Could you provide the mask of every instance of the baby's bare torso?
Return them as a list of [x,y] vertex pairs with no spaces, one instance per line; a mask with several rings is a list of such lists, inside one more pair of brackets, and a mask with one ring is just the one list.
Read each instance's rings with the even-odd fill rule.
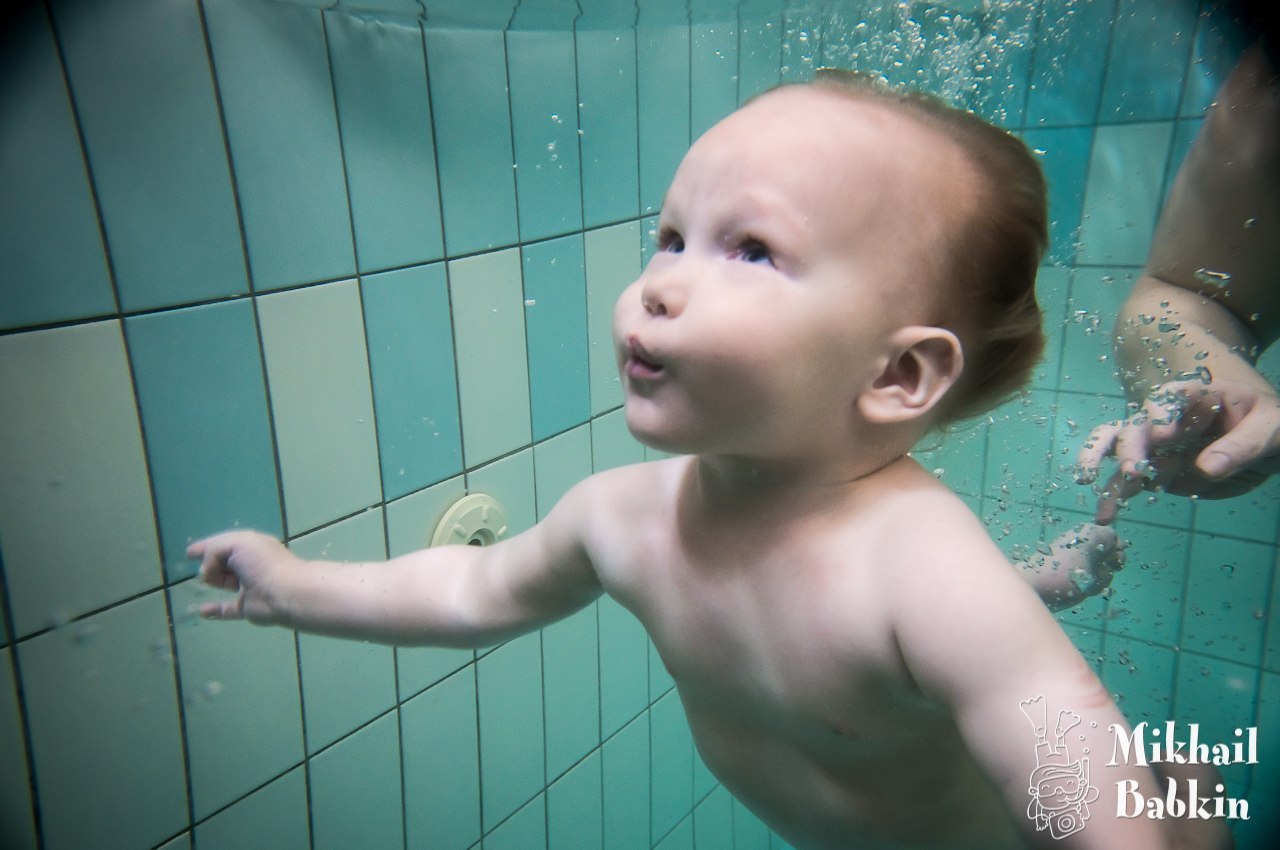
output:
[[[689,460],[681,459],[617,471],[619,511],[601,511],[620,518],[595,534],[592,555],[606,589],[640,618],[675,681],[701,758],[722,783],[780,835],[800,847],[1020,847],[1004,806],[965,749],[949,711],[916,688],[895,638],[891,613],[892,571],[910,566],[886,560],[881,526],[883,510],[852,501],[775,524],[764,517],[728,511],[718,520],[691,507],[688,491]],[[912,465],[891,473],[914,482],[918,469]]]

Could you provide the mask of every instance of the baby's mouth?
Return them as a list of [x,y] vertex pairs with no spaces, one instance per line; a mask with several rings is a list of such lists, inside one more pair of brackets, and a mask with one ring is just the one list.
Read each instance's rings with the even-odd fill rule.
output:
[[654,359],[638,342],[635,338],[631,337],[627,342],[627,358],[624,365],[624,371],[630,377],[642,380],[653,380],[661,376],[665,369],[664,365]]

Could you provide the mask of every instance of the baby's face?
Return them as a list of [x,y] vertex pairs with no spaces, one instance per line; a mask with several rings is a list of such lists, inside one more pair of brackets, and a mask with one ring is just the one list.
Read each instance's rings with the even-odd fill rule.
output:
[[614,329],[630,427],[641,441],[671,451],[777,455],[826,440],[845,439],[855,396],[884,369],[887,337],[902,326],[936,322],[941,257],[953,215],[937,212],[955,207],[963,195],[955,187],[969,172],[956,151],[926,128],[876,101],[856,100],[813,88],[791,88],[769,93],[716,125],[691,148],[678,170],[663,205],[657,251],[640,278],[623,293],[615,310]]

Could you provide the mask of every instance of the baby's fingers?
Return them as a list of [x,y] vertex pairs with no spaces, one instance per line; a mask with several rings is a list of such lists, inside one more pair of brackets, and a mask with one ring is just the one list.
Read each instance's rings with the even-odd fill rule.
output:
[[1112,455],[1117,437],[1124,424],[1120,422],[1113,422],[1097,426],[1093,429],[1077,454],[1077,482],[1081,484],[1090,484],[1095,480],[1104,459]]
[[234,598],[227,601],[219,602],[215,601],[202,603],[199,607],[200,616],[207,619],[234,620],[244,619],[243,604],[243,597],[240,593]]

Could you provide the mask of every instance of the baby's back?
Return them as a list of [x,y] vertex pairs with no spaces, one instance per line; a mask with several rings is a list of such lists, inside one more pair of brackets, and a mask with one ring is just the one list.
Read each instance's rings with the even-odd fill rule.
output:
[[875,474],[881,478],[849,491],[846,498],[796,511],[745,505],[719,511],[700,504],[691,460],[680,459],[609,472],[599,527],[588,538],[593,558],[606,589],[640,617],[677,686],[699,753],[719,780],[781,835],[801,847],[873,846],[878,835],[887,846],[983,847],[1021,846],[1002,802],[965,749],[954,720],[942,703],[923,694],[913,679],[895,635],[896,576],[913,565],[896,559],[892,536],[912,503],[949,510],[951,497],[909,459]]

